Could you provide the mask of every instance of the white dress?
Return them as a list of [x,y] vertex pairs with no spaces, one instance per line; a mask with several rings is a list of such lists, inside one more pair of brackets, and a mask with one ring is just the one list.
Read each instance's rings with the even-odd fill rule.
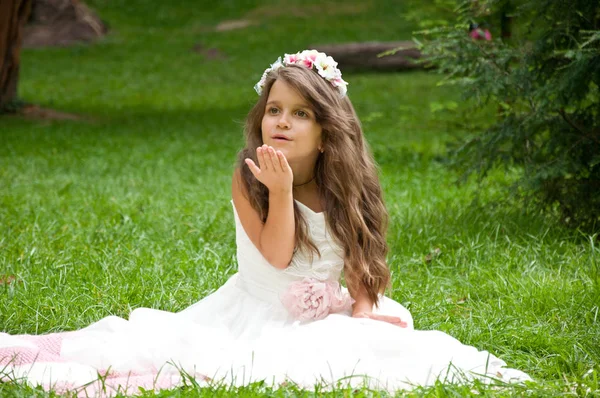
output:
[[370,387],[392,391],[433,384],[438,378],[447,382],[464,382],[474,378],[512,382],[530,380],[526,373],[505,367],[505,363],[489,353],[463,344],[441,331],[414,331],[411,313],[399,303],[383,296],[377,312],[397,316],[408,323],[407,329],[379,321],[351,317],[349,311],[329,314],[323,320],[297,321],[282,303],[282,295],[291,283],[309,278],[320,281],[339,281],[343,268],[342,250],[334,242],[326,226],[324,214],[315,212],[298,202],[309,224],[309,234],[322,254],[310,260],[303,253],[296,253],[290,266],[284,270],[275,269],[266,261],[247,236],[235,211],[238,272],[214,293],[178,313],[142,308],[133,311],[128,320],[111,315],[81,330],[37,336],[0,334],[0,379],[17,380],[60,392],[77,390],[80,395],[112,395],[116,392],[137,393],[140,387],[156,390],[186,384],[209,384],[242,385],[262,380],[273,387],[288,382],[312,390],[318,383],[325,387],[366,385]]

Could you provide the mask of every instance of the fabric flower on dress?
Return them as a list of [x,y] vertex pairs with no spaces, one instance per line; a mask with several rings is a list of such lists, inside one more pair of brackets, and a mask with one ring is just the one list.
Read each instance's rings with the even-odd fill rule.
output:
[[335,313],[350,310],[354,301],[348,293],[342,292],[340,284],[334,281],[321,281],[310,278],[305,278],[302,280],[291,283],[288,288],[281,297],[282,302],[284,306],[294,318],[301,321],[316,320],[323,319],[331,313]]
[[319,75],[332,84],[338,91],[342,99],[347,94],[347,87],[348,83],[343,80],[341,72],[337,67],[338,63],[330,56],[316,50],[305,50],[294,54],[285,54],[282,60],[280,56],[276,62],[266,69],[258,83],[253,87],[259,95],[261,95],[269,72],[290,65],[299,65],[316,71]]

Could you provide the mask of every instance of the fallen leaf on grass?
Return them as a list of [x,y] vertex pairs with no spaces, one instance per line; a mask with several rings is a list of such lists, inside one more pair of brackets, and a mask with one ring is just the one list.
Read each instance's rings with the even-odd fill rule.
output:
[[429,263],[430,262],[441,254],[441,249],[439,248],[435,248],[432,252],[428,253],[424,258],[425,262]]
[[0,275],[0,285],[8,285],[16,281],[16,277],[13,275]]
[[449,303],[459,304],[463,304],[469,299],[467,298],[469,297],[465,296],[457,299],[455,299],[451,297],[446,298],[446,302]]

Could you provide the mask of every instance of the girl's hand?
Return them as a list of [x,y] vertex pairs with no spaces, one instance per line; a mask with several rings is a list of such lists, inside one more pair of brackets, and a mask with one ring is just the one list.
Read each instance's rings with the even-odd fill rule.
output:
[[408,326],[406,322],[403,321],[398,317],[386,315],[376,314],[372,312],[366,311],[360,311],[362,312],[353,313],[351,317],[360,318],[365,318],[382,321],[398,326],[402,328],[406,328]]
[[256,150],[259,167],[254,163],[252,159],[246,157],[245,161],[253,175],[273,193],[288,193],[292,191],[293,181],[293,173],[285,157],[281,151],[277,151],[271,146],[264,145]]

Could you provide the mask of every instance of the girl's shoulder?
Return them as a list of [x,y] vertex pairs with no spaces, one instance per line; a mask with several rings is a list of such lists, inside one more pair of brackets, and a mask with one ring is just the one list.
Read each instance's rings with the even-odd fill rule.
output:
[[263,227],[263,223],[258,213],[252,205],[249,199],[249,194],[243,181],[243,176],[239,167],[233,171],[231,191],[232,193],[232,200],[239,219],[247,235],[250,239],[257,247],[261,231]]
[[238,215],[241,213],[247,213],[247,211],[251,209],[253,213],[255,213],[258,219],[258,213],[252,206],[249,197],[249,193],[246,185],[243,180],[243,176],[240,168],[236,167],[233,172],[231,189],[232,199]]

